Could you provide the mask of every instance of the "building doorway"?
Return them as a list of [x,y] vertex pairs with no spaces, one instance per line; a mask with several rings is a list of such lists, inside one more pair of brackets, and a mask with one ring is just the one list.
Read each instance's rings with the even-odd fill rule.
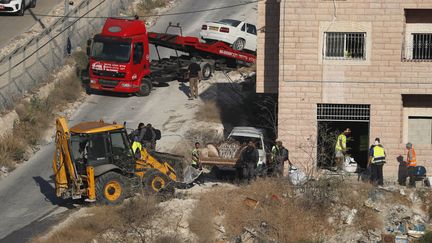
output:
[[350,128],[352,132],[348,137],[347,142],[348,154],[357,162],[360,167],[365,168],[367,167],[369,140],[370,116],[370,105],[340,104],[317,104],[317,120],[318,124],[317,141],[317,157],[318,167],[322,168],[326,168],[334,166],[334,150],[337,138],[337,136],[345,130],[345,128]]

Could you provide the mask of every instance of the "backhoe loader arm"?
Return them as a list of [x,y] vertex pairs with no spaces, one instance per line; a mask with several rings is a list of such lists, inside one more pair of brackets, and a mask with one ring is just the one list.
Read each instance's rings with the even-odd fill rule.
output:
[[55,181],[56,195],[59,197],[69,197],[79,193],[80,183],[81,185],[81,179],[77,174],[75,165],[72,161],[69,146],[70,134],[68,126],[65,118],[61,117],[56,120],[56,135],[55,139],[56,145],[56,150],[54,154],[53,163],[53,169],[55,177]]

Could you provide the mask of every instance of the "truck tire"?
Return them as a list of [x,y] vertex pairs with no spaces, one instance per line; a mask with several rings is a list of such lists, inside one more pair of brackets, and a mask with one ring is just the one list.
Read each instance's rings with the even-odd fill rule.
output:
[[235,51],[236,50],[240,51],[244,49],[246,43],[244,39],[240,38],[239,38],[233,43],[232,47]]
[[159,171],[155,170],[151,170],[147,172],[146,172],[144,176],[144,186],[147,192],[151,194],[155,194],[161,192],[170,192],[168,193],[174,192],[174,188],[173,184],[174,184],[168,177]]
[[212,68],[210,64],[208,63],[206,63],[202,65],[201,71],[203,80],[207,80],[211,77],[212,73]]
[[30,6],[30,8],[35,8],[36,6],[36,0],[32,0]]
[[151,82],[146,79],[143,79],[140,86],[140,90],[137,92],[137,96],[143,97],[144,96],[148,96],[151,92],[152,87]]
[[219,180],[220,179],[222,178],[222,174],[218,166],[213,166],[210,171],[210,175],[214,178]]
[[125,183],[122,175],[116,172],[110,171],[96,178],[95,186],[96,194],[96,198],[99,203],[107,205],[115,205],[120,203],[124,200],[126,193]]

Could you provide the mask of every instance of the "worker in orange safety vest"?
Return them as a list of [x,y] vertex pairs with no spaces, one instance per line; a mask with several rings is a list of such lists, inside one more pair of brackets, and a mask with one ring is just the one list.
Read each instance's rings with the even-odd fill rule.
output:
[[408,142],[406,145],[407,152],[406,161],[407,171],[407,175],[410,179],[409,180],[409,186],[411,187],[415,187],[415,181],[416,175],[415,175],[417,163],[416,158],[416,153],[412,143]]

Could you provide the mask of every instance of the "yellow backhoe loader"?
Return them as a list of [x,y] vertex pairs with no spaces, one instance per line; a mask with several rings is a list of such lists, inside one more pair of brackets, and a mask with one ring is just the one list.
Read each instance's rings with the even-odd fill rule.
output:
[[53,161],[53,169],[55,177],[55,187],[57,197],[77,199],[83,198],[87,201],[93,202],[97,201],[103,204],[117,204],[123,201],[126,196],[138,189],[142,189],[147,192],[154,193],[173,190],[175,186],[189,184],[199,176],[200,172],[187,167],[184,178],[187,180],[181,183],[173,166],[177,163],[181,163],[182,157],[164,153],[148,152],[144,147],[141,151],[141,158],[137,159],[132,150],[125,126],[117,124],[110,124],[102,121],[94,122],[84,122],[69,128],[65,119],[61,117],[56,120],[56,148]]

